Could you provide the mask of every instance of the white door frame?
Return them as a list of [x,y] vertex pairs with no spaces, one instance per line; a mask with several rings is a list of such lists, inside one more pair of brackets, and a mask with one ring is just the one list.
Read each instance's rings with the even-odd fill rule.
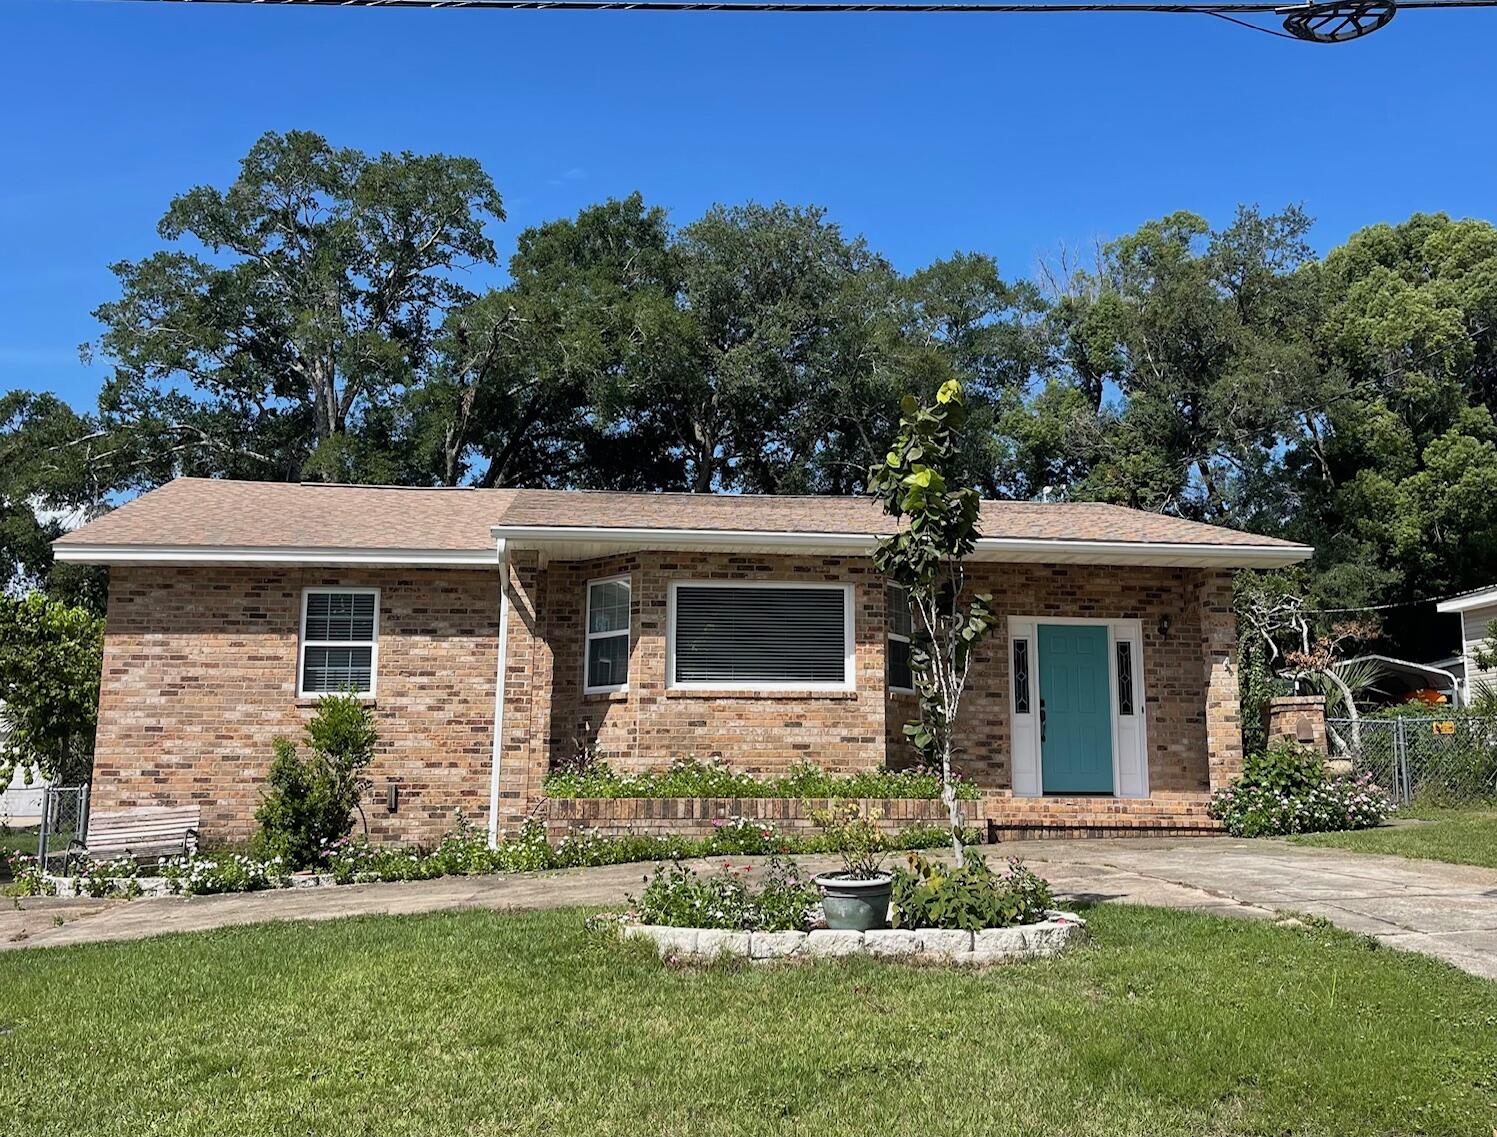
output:
[[[1038,629],[1041,624],[1099,626],[1107,628],[1108,695],[1112,721],[1113,797],[1149,797],[1142,621],[1138,619],[1118,619],[1013,615],[1008,617],[1009,687],[1012,757],[1012,791],[1017,796],[1041,796],[1043,792],[1042,753],[1039,723],[1040,700],[1039,687],[1040,666]],[[1132,715],[1121,715],[1118,700],[1118,643],[1128,643],[1132,666]],[[1028,713],[1019,713],[1019,693],[1013,666],[1015,639],[1027,640]]]

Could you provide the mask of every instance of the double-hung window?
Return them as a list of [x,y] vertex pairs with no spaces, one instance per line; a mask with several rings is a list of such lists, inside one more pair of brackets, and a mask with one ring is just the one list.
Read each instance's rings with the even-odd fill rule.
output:
[[681,582],[670,584],[667,656],[668,683],[671,687],[740,690],[851,690],[854,686],[854,615],[851,585],[765,582]]
[[630,584],[626,577],[589,582],[587,587],[586,644],[584,691],[589,694],[623,690],[627,686],[630,642]]
[[886,605],[888,625],[887,638],[887,683],[890,690],[909,693],[915,690],[911,663],[911,640],[913,624],[912,612],[907,590],[897,585],[889,585],[886,589]]
[[374,695],[376,677],[379,613],[379,593],[377,589],[347,588],[309,588],[303,591],[302,606],[299,695],[309,696],[348,691],[362,695]]

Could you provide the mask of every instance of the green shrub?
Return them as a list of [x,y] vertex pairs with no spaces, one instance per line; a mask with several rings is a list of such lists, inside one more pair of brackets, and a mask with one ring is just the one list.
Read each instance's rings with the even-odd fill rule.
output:
[[[1407,719],[1455,720],[1486,717],[1470,707],[1457,707],[1447,704],[1431,704],[1416,701],[1401,703],[1379,708],[1362,714],[1362,720],[1379,721]],[[1342,728],[1344,733],[1350,728]]]
[[941,928],[971,930],[1041,922],[1055,903],[1048,883],[1012,857],[1004,874],[994,873],[980,854],[969,853],[962,867],[931,861],[912,853],[908,858],[908,868],[896,870],[892,894],[894,925],[900,928]]
[[56,885],[48,879],[37,857],[17,851],[10,851],[4,854],[7,871],[11,879],[0,891],[6,897],[28,897],[56,895]]
[[[674,761],[667,769],[636,774],[617,773],[605,761],[585,761],[576,768],[553,771],[544,778],[544,792],[550,798],[780,798],[939,799],[941,791],[940,778],[932,773],[881,769],[848,775],[829,774],[810,763],[796,764],[779,778],[759,779],[724,765],[687,758]],[[977,787],[959,782],[956,796],[969,800],[979,797]]]
[[1306,793],[1322,785],[1327,778],[1324,756],[1314,748],[1281,740],[1270,745],[1266,750],[1247,756],[1244,760],[1240,781],[1276,794],[1293,795]]
[[373,757],[377,734],[370,709],[352,694],[324,695],[305,731],[309,753],[302,755],[292,741],[281,736],[273,741],[274,756],[256,818],[260,826],[253,848],[261,858],[278,858],[296,870],[324,865],[330,846],[349,836],[363,795],[370,784],[364,773]]
[[287,887],[290,883],[289,874],[280,858],[274,857],[268,859],[245,854],[224,852],[211,854],[200,853],[168,859],[161,864],[161,876],[166,880],[168,889],[172,894],[192,895],[249,892]]
[[812,811],[812,818],[833,850],[843,859],[843,878],[857,880],[870,880],[881,876],[888,844],[877,825],[878,813],[867,814],[854,801],[843,801],[830,808]]
[[[592,832],[570,833],[554,846],[547,843],[544,826],[530,819],[517,832],[490,848],[485,835],[459,813],[455,828],[431,851],[416,846],[397,848],[371,845],[366,839],[342,838],[327,848],[327,868],[337,884],[430,879],[439,876],[531,871],[652,861],[661,862],[727,856],[835,853],[834,842],[825,833],[783,834],[768,822],[736,817],[715,822],[712,834],[702,839],[644,834],[605,836]],[[894,850],[949,847],[950,837],[945,827],[915,826],[878,839],[881,848]],[[980,833],[970,829],[963,832],[963,843],[976,843]]]
[[682,865],[657,866],[638,899],[629,896],[630,907],[641,923],[673,926],[739,930],[777,931],[807,929],[819,905],[819,892],[792,861],[773,858],[767,867],[765,882],[757,892],[748,885],[748,867],[735,868],[726,864],[714,873],[702,875]]
[[1358,829],[1379,825],[1395,808],[1390,796],[1366,774],[1350,777],[1328,777],[1323,756],[1312,748],[1281,741],[1245,760],[1242,774],[1227,788],[1212,796],[1208,815],[1222,822],[1232,835],[1250,837]]
[[142,891],[138,879],[141,874],[140,864],[133,858],[128,856],[100,862],[85,860],[81,862],[73,878],[75,895],[97,898],[121,898],[130,899],[140,896]]

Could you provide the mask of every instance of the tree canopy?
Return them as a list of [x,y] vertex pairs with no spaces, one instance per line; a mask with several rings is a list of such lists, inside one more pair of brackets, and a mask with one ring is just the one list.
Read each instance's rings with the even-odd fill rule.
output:
[[[958,476],[990,497],[1107,500],[1306,541],[1318,548],[1305,588],[1311,608],[1400,603],[1497,580],[1497,227],[1431,213],[1364,229],[1321,257],[1309,246],[1310,217],[1296,205],[1272,213],[1248,205],[1218,228],[1191,212],[1168,213],[1098,248],[1088,263],[1053,265],[1033,280],[1004,276],[991,256],[970,249],[905,273],[815,205],[723,204],[681,223],[636,193],[521,231],[502,270],[494,240],[505,215],[498,190],[476,161],[439,155],[361,154],[302,131],[261,137],[227,188],[194,187],[171,202],[160,224],[161,251],[114,267],[119,293],[96,308],[102,332],[87,352],[109,368],[96,407],[78,412],[50,395],[16,390],[0,401],[0,553],[9,579],[96,604],[99,578],[52,564],[46,546],[66,513],[101,509],[180,474],[276,479],[790,493],[862,493],[898,428],[902,394],[928,399],[951,379],[966,393]],[[1386,626],[1401,637],[1423,630],[1394,616]]]

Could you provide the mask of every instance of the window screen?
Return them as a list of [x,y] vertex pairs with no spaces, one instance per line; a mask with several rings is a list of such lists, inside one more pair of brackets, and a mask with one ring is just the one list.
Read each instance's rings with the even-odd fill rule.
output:
[[374,685],[374,654],[377,618],[377,593],[367,590],[313,591],[305,594],[305,618],[303,627],[301,691],[307,695],[351,690],[363,694],[372,693]]
[[842,684],[850,681],[848,670],[847,589],[833,588],[738,586],[713,587],[685,585],[676,586],[672,682],[676,684],[780,685],[809,684]]

